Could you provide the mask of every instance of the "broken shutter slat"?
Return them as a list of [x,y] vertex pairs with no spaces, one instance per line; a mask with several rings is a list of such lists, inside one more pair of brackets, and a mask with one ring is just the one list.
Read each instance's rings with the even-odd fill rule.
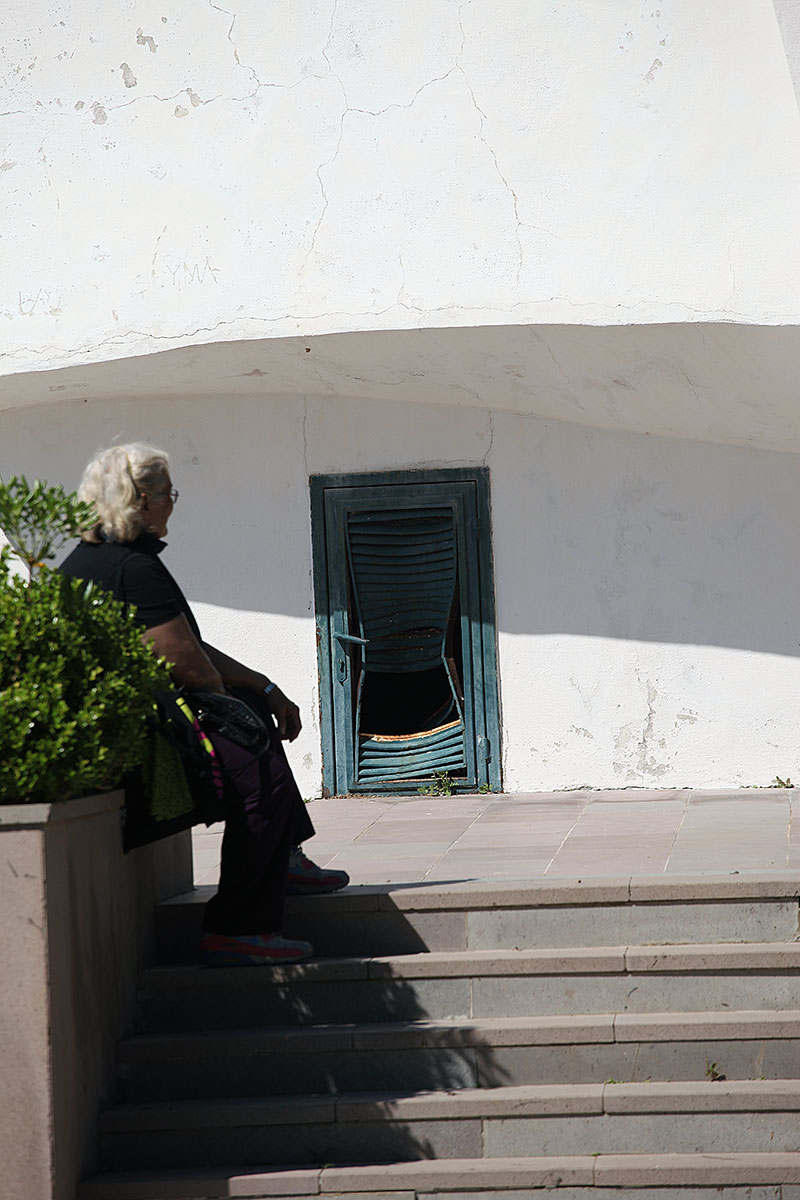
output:
[[[362,636],[367,639],[363,665],[365,671],[408,673],[431,669],[441,664],[456,576],[456,557],[454,515],[450,505],[438,509],[418,508],[349,513],[346,526],[352,586],[360,619]],[[364,529],[369,529],[369,538],[364,538]]]
[[[366,640],[360,670],[378,675],[416,675],[443,667],[457,577],[455,513],[451,504],[437,508],[420,507],[350,512],[346,523],[351,584],[361,634]],[[356,721],[356,763],[359,783],[377,785],[383,780],[429,778],[434,771],[462,771],[466,765],[463,721],[460,716],[459,700],[448,674],[453,700],[449,708],[459,711],[459,719],[440,729],[405,736],[375,737],[360,729],[360,704]],[[421,697],[421,719],[425,711],[425,700]]]

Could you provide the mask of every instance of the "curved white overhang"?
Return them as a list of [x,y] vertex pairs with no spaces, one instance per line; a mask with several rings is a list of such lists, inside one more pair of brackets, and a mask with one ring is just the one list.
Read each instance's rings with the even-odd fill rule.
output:
[[615,327],[513,326],[336,334],[320,337],[214,343],[53,371],[33,372],[0,379],[0,431],[4,412],[26,406],[134,399],[188,397],[209,400],[225,403],[248,397],[327,397],[333,406],[340,400],[462,406],[525,413],[574,424],[800,453],[800,328],[694,324]]

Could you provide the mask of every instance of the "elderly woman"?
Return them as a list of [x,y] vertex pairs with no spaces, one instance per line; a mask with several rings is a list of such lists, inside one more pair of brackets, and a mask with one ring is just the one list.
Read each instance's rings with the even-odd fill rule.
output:
[[172,484],[167,454],[146,444],[113,446],[98,453],[86,467],[78,492],[80,499],[93,504],[100,519],[60,566],[66,575],[96,582],[133,607],[143,628],[143,640],[171,663],[174,682],[192,691],[223,692],[229,687],[263,696],[276,723],[269,749],[257,756],[216,733],[211,737],[234,799],[227,812],[218,891],[205,908],[200,957],[209,965],[227,965],[284,963],[308,957],[313,951],[309,943],[281,937],[284,894],[334,892],[349,882],[346,872],[320,869],[302,854],[299,845],[315,833],[278,739],[295,740],[301,728],[299,708],[269,679],[205,642],[185,597],[160,558],[169,520],[179,494]]

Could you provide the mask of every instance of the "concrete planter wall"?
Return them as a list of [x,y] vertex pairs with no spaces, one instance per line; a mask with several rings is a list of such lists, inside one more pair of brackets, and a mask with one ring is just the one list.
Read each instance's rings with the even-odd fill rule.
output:
[[0,1056],[0,1157],[3,1195],[13,1200],[73,1200],[77,1180],[96,1166],[97,1109],[113,1099],[115,1041],[131,1026],[137,969],[153,957],[153,911],[156,901],[192,887],[191,843],[186,833],[123,856],[120,832],[122,795],[121,791],[57,804],[0,806]]

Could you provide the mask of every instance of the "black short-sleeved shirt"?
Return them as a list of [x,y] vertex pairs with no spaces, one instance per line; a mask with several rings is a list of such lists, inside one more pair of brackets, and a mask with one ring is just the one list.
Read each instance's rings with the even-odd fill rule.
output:
[[131,543],[103,542],[97,543],[79,542],[58,569],[67,576],[92,581],[112,592],[115,597],[135,607],[137,620],[145,629],[160,625],[183,613],[198,641],[202,640],[197,623],[184,595],[168,570],[158,559],[167,544],[149,532],[144,532]]

